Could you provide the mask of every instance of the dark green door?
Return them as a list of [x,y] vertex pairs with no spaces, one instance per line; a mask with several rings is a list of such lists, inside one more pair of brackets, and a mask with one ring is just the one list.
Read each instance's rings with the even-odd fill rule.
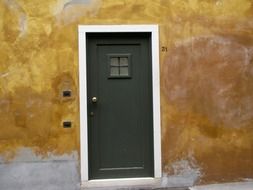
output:
[[89,179],[96,179],[121,178],[144,177],[150,177],[154,176],[153,137],[152,90],[151,39],[150,33],[114,33],[96,34],[92,33],[87,35],[87,54],[88,108],[88,141],[89,163]]

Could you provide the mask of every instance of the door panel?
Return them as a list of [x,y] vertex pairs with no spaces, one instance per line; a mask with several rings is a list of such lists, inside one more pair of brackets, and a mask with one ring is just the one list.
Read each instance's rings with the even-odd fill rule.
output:
[[[152,72],[150,54],[150,34],[146,33],[140,34],[108,34],[89,34],[87,40],[88,93],[88,122],[89,176],[90,179],[122,178],[131,177],[149,177],[153,176],[153,131],[152,104]],[[93,97],[97,98],[96,102],[91,101]]]

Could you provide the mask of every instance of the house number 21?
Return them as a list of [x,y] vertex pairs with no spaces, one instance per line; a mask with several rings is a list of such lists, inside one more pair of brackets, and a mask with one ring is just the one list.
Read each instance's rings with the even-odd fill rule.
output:
[[162,46],[161,49],[162,52],[167,52],[167,47],[166,46]]

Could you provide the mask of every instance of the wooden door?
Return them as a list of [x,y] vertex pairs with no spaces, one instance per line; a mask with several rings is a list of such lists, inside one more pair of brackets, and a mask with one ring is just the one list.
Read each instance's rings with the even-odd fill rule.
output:
[[92,33],[87,35],[87,72],[88,124],[88,137],[89,179],[103,179],[143,177],[154,177],[153,135],[152,92],[152,75],[151,52],[151,33]]

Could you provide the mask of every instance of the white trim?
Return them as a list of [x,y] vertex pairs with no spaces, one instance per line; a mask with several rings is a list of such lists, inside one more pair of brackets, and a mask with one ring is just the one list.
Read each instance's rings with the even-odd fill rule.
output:
[[120,179],[115,179],[97,180],[90,180],[87,182],[82,183],[82,186],[88,188],[106,187],[113,187],[117,186],[118,187],[139,186],[143,186],[147,187],[154,186],[159,186],[160,182],[161,184],[161,179],[157,178],[118,178]]
[[[78,29],[79,29],[79,70],[80,108],[80,139],[81,173],[81,183],[84,184],[90,183],[96,181],[102,181],[100,180],[88,180],[88,145],[87,138],[88,140],[87,128],[88,124],[87,123],[87,83],[86,78],[87,74],[86,67],[86,34],[92,32],[96,33],[101,32],[101,33],[110,32],[120,33],[121,32],[151,32],[152,52],[152,71],[153,111],[153,116],[154,150],[154,178],[161,178],[162,171],[161,170],[161,135],[160,112],[160,83],[159,60],[159,38],[158,25],[80,25]],[[104,182],[109,180],[103,180]],[[134,179],[127,182],[129,182],[134,180]],[[117,179],[117,184],[119,181]]]

